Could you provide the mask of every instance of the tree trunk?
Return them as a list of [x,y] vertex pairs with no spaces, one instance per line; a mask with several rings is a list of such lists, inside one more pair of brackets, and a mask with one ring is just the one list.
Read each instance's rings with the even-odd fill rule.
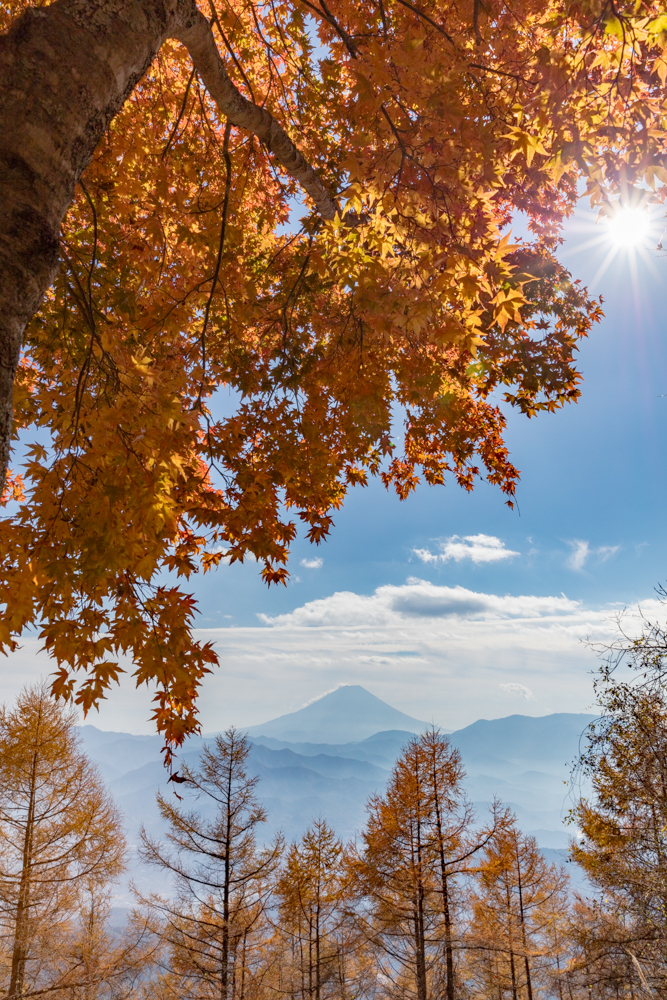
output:
[[516,971],[514,959],[512,921],[511,897],[509,885],[507,882],[506,885],[507,919],[508,921],[508,938],[511,976],[512,990],[512,996],[513,1000],[518,1000],[518,995]]
[[417,788],[416,801],[417,811],[416,822],[416,867],[417,873],[415,921],[417,989],[417,1000],[427,1000],[426,954],[425,941],[425,894],[421,818],[421,790],[418,771],[415,775]]
[[422,893],[419,889],[415,907],[413,920],[414,924],[415,947],[416,955],[416,992],[417,1000],[427,1000],[426,966],[425,955],[423,900]]
[[321,945],[320,938],[320,916],[319,893],[319,885],[318,887],[318,898],[316,902],[315,915],[315,1000],[320,1000],[321,976],[321,958],[320,949]]
[[104,133],[167,37],[190,26],[198,17],[194,0],[57,0],[52,5],[29,8],[12,25],[8,33],[0,37],[0,185],[3,195],[0,205],[0,469],[0,491],[5,481],[13,416],[13,384],[25,328],[56,275],[61,221],[73,198],[76,184]]
[[433,779],[433,789],[438,841],[438,851],[440,864],[441,892],[443,903],[443,912],[445,935],[446,981],[446,1000],[454,1000],[454,983],[453,950],[451,912],[449,898],[448,875],[444,849],[444,837],[436,777],[434,772]]
[[524,954],[524,960],[528,1000],[533,1000],[532,985],[529,959],[528,954],[527,938],[523,900],[523,890],[521,868],[521,863],[517,838],[516,845],[517,873],[519,901],[520,922],[522,937],[522,942]]
[[233,744],[230,750],[230,758],[227,764],[228,769],[225,808],[226,806],[224,853],[223,863],[224,867],[223,880],[223,915],[220,980],[220,1000],[227,1000],[228,990],[229,958],[229,938],[231,881],[232,845],[232,794],[233,772]]
[[246,972],[247,950],[247,939],[248,931],[246,926],[243,933],[241,954],[242,958],[241,973],[239,989],[239,1000],[245,1000],[245,986]]
[[309,912],[308,919],[308,1000],[314,1000],[313,995],[314,971],[313,950],[314,952],[313,939],[313,927],[312,914]]
[[30,898],[33,852],[37,775],[37,765],[39,752],[38,743],[40,738],[41,720],[41,710],[40,708],[31,769],[29,798],[23,846],[21,877],[17,902],[10,982],[7,1000],[19,1000],[24,990],[26,961],[29,936]]
[[454,988],[453,950],[452,937],[452,928],[450,907],[449,902],[448,879],[444,857],[444,852],[442,852],[441,861],[442,894],[443,900],[443,909],[445,936],[446,980],[446,996],[447,1000],[454,1000],[455,993]]

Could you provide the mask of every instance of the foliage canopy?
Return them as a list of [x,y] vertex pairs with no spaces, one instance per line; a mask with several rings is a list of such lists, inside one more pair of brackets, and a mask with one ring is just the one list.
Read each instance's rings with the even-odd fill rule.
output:
[[[195,605],[186,588],[164,581],[167,571],[183,577],[251,556],[261,561],[266,583],[286,582],[288,552],[300,521],[314,544],[325,538],[349,487],[376,475],[405,498],[420,480],[440,485],[449,474],[466,490],[483,474],[512,500],[518,476],[503,441],[502,399],[530,417],[579,398],[576,345],[600,317],[600,307],[555,259],[560,223],[573,208],[584,177],[588,194],[605,212],[618,199],[632,200],[642,185],[662,198],[667,21],[658,4],[476,0],[213,0],[203,7],[230,76],[242,94],[282,123],[336,200],[337,212],[328,220],[304,207],[300,228],[288,225],[299,199],[299,186],[252,133],[224,118],[181,43],[168,39],[111,123],[85,172],[61,231],[61,271],[27,330],[14,393],[14,434],[29,444],[24,472],[9,473],[0,533],[0,643],[9,651],[22,631],[35,625],[59,667],[53,689],[89,709],[121,674],[120,656],[133,660],[137,682],[157,685],[155,721],[170,742],[197,728],[196,691],[217,654],[191,634]],[[22,0],[1,7],[2,31],[34,9]],[[526,214],[531,240],[513,244],[508,229],[516,212]],[[403,443],[393,440],[392,412],[404,414]],[[227,414],[224,391],[236,402]]]

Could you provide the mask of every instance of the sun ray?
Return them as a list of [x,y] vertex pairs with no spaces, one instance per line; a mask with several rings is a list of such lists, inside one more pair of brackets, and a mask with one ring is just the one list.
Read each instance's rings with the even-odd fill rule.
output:
[[570,257],[603,244],[606,242],[606,235],[598,233],[593,237],[575,248],[565,250],[564,255]]
[[663,276],[656,265],[655,257],[666,237],[659,241],[660,233],[667,231],[662,213],[646,196],[632,202],[619,202],[605,209],[604,215],[579,206],[566,228],[564,245],[561,252],[563,258],[568,259],[583,254],[588,254],[592,268],[597,268],[593,277],[588,283],[590,287],[595,287],[614,263],[617,268],[629,269],[633,283],[638,286],[642,279],[642,274],[660,280]]
[[638,249],[638,254],[641,258],[643,263],[648,269],[654,278],[660,281],[664,279],[664,274],[661,274],[657,267],[656,267],[654,259],[644,246]]
[[619,247],[615,246],[611,246],[605,258],[591,281],[591,285],[593,288],[605,273],[619,252]]

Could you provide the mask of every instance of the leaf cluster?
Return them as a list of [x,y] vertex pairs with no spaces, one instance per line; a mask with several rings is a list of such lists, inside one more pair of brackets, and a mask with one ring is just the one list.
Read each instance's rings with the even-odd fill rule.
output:
[[[338,199],[342,211],[328,223],[307,212],[297,227],[298,190],[256,139],[222,120],[181,45],[168,41],[113,121],[83,180],[63,227],[60,276],[28,330],[15,395],[15,435],[28,445],[23,470],[12,473],[0,533],[0,642],[7,651],[25,629],[35,628],[58,666],[52,690],[87,709],[97,704],[131,661],[136,681],[155,688],[155,723],[172,746],[197,728],[196,693],[218,655],[191,634],[197,608],[184,584],[193,573],[253,557],[268,584],[286,582],[289,548],[300,526],[315,545],[326,537],[349,489],[377,475],[403,499],[421,480],[439,485],[451,478],[468,491],[481,476],[498,486],[512,505],[518,476],[505,445],[503,400],[529,416],[578,399],[577,344],[601,317],[600,307],[555,259],[560,224],[574,206],[582,176],[590,198],[604,208],[646,182],[662,198],[665,28],[658,7],[524,0],[511,6],[490,0],[374,0],[370,4],[347,0],[215,0],[206,11],[232,78],[243,94],[280,120]],[[531,241],[512,244],[507,229],[517,211],[528,217]],[[27,5],[16,0],[1,10],[5,26]],[[395,413],[404,417],[403,443],[395,441]]]

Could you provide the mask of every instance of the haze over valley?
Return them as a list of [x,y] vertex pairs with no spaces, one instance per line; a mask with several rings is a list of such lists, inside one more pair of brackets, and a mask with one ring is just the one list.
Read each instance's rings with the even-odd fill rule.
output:
[[[400,712],[358,685],[346,685],[328,693],[298,711],[248,728],[252,743],[251,770],[260,777],[256,792],[269,817],[260,834],[267,841],[281,830],[288,841],[300,837],[314,818],[325,818],[344,840],[353,837],[364,825],[366,803],[372,794],[383,791],[396,758],[410,738],[430,725]],[[570,804],[567,784],[583,731],[594,715],[559,713],[536,718],[517,714],[499,719],[478,721],[448,735],[451,742],[460,750],[467,775],[465,786],[479,816],[483,819],[495,796],[514,811],[522,831],[533,834],[548,857],[563,857],[573,831],[562,823]],[[160,737],[103,731],[89,724],[80,728],[84,749],[97,765],[124,814],[129,839],[134,848],[140,826],[155,834],[163,832],[154,796],[158,790],[169,797],[174,789],[162,764]],[[195,765],[205,737],[189,739],[175,766]],[[149,884],[151,875],[137,866],[131,875],[140,884]]]

